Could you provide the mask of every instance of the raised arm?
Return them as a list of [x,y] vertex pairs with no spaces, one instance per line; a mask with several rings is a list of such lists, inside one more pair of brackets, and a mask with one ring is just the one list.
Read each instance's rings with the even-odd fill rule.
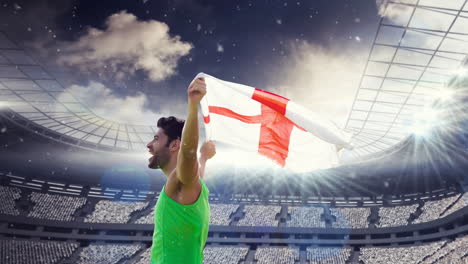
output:
[[202,146],[200,150],[200,156],[199,161],[200,165],[199,169],[200,177],[203,178],[204,178],[204,174],[207,160],[212,158],[216,153],[216,148],[214,142],[210,140],[211,141],[206,141]]
[[199,178],[198,165],[197,152],[199,136],[198,117],[198,104],[206,93],[206,85],[203,78],[198,78],[190,84],[187,91],[188,99],[188,113],[182,133],[181,146],[178,154],[177,167],[176,166],[177,177],[180,182],[185,185],[189,185],[195,182]]

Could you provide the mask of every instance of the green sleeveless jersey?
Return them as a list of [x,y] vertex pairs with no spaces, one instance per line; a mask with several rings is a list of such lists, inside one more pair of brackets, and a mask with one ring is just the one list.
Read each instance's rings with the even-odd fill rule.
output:
[[203,250],[207,239],[210,216],[210,208],[208,199],[209,191],[202,179],[200,177],[201,187],[201,191],[197,201],[189,205],[182,205],[171,199],[165,192],[165,185],[162,189],[155,207],[154,231],[151,252],[151,264],[201,264],[203,260]]

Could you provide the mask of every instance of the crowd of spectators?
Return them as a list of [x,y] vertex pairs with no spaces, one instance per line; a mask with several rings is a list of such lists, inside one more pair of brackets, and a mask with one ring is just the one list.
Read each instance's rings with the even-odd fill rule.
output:
[[452,213],[461,209],[468,206],[468,191],[461,196],[458,201],[457,201],[446,211],[440,216],[443,217],[444,217],[451,214]]
[[230,204],[216,204],[212,203],[214,204],[210,204],[210,214],[211,212],[210,220],[210,224],[215,225],[229,225],[231,221],[230,216],[238,210],[239,206],[240,205]]
[[238,264],[241,260],[245,260],[249,250],[249,248],[244,246],[206,246],[204,249],[204,259],[203,264],[218,264],[220,263],[225,264]]
[[360,249],[360,254],[359,259],[365,264],[379,264],[383,263],[400,264],[420,263],[423,259],[431,255],[445,244],[444,240],[440,242],[436,242],[423,245],[406,246],[392,247],[364,247]]
[[14,187],[0,186],[0,214],[17,215],[19,215],[19,211],[16,209],[15,204],[15,200],[19,199],[21,197],[21,193],[20,189]]
[[423,208],[422,206],[422,211],[421,215],[413,221],[414,224],[432,221],[438,219],[443,212],[453,203],[455,202],[460,195],[461,194],[457,194],[452,196],[436,200],[426,201],[425,202]]
[[150,247],[145,250],[137,257],[139,259],[134,263],[137,264],[149,264],[150,262],[151,247]]
[[314,247],[309,247],[305,250],[307,250],[307,259],[310,264],[345,264],[349,258],[351,254],[351,248],[342,248],[336,247],[332,248],[330,247],[326,248]]
[[87,199],[83,197],[76,197],[61,195],[50,194],[44,193],[32,192],[30,195],[30,200],[34,205],[28,214],[28,217],[32,217],[44,219],[63,221],[72,221],[75,219],[74,214],[78,209],[86,204]]
[[409,218],[412,213],[415,213],[418,207],[418,204],[414,204],[410,205],[399,206],[389,207],[379,207],[379,222],[375,225],[380,228],[384,227],[388,227],[403,226],[408,225]]
[[78,264],[115,264],[125,258],[129,258],[133,256],[136,252],[142,248],[142,245],[133,245],[111,244],[106,244],[100,245],[96,244],[92,244],[82,249],[79,255]]
[[154,222],[154,209],[151,209],[149,213],[139,218],[134,222],[137,224],[153,224]]
[[355,207],[353,208],[330,208],[331,215],[335,216],[335,220],[332,224],[332,227],[339,228],[369,228],[368,218],[371,212],[370,208],[364,207],[359,208]]
[[436,252],[432,255],[422,261],[421,264],[445,263],[450,264],[463,264],[468,263],[468,235],[463,237],[459,237],[452,241],[447,243]]
[[[287,206],[290,219],[286,219],[285,226],[290,227],[300,227],[325,228],[327,219],[331,220],[332,228],[369,228],[368,220],[371,213],[370,207],[330,207],[329,211],[332,218],[330,219],[324,208],[317,206]],[[37,218],[62,221],[74,221],[78,210],[88,202],[88,198],[37,192],[31,192],[28,197],[31,206],[26,216]],[[103,199],[98,201],[95,205],[94,210],[85,216],[84,221],[96,223],[128,223],[135,212],[144,210],[148,205],[148,201],[129,202]],[[468,192],[434,200],[426,200],[421,208],[421,213],[411,223],[413,224],[422,223],[442,218],[468,206]],[[277,217],[281,210],[281,205],[245,205],[243,210],[244,216],[235,224],[239,226],[278,226],[279,221]],[[378,220],[376,224],[377,228],[404,226],[410,224],[410,218],[417,213],[418,204],[414,203],[410,205],[382,206],[378,208]],[[21,188],[7,186],[0,186],[0,214],[19,215],[20,213],[16,205],[16,201],[21,198]],[[229,226],[232,222],[231,216],[240,208],[239,204],[210,203],[211,215],[209,224]],[[154,210],[152,209],[133,223],[142,224],[152,224],[154,220]]]
[[79,243],[71,242],[45,241],[19,240],[10,239],[6,240],[0,240],[0,263],[5,264],[26,264],[30,263],[41,264],[53,264],[58,262],[71,256],[75,250],[79,247]]
[[293,206],[288,206],[288,212],[291,216],[290,221],[287,221],[286,224],[289,227],[314,227],[325,228],[325,222],[321,220],[321,216],[324,212],[324,209],[321,207],[315,207]]
[[131,219],[131,214],[135,212],[143,209],[148,206],[148,202],[128,202],[118,201],[104,200],[100,200],[96,205],[94,211],[84,219],[85,222],[102,223],[126,223]]
[[245,214],[244,218],[240,219],[238,223],[239,226],[278,226],[278,220],[275,219],[276,215],[280,213],[281,206],[268,205],[245,205],[244,210]]
[[254,257],[256,261],[257,259],[257,264],[294,264],[296,260],[299,260],[299,251],[297,248],[285,247],[259,247],[256,251]]

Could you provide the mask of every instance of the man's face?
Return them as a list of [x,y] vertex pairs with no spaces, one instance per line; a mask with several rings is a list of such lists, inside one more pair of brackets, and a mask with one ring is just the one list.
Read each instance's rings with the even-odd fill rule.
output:
[[147,148],[152,156],[149,160],[148,167],[152,169],[159,169],[165,166],[169,162],[170,158],[170,153],[168,144],[168,138],[163,129],[159,128],[157,132],[152,141],[147,144]]

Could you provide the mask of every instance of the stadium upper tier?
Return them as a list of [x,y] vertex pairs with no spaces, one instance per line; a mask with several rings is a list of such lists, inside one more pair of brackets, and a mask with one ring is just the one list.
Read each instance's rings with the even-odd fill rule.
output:
[[[211,196],[211,213],[210,224],[222,226],[320,228],[369,229],[405,226],[429,222],[440,219],[468,207],[468,193],[451,193],[441,195],[374,201],[370,200],[357,202],[338,199],[331,201],[310,200],[306,202],[295,202],[286,200],[280,203],[271,201],[256,202],[228,200],[220,201],[219,197]],[[3,202],[0,206],[0,215],[20,216],[26,218],[59,221],[94,223],[129,224],[152,224],[154,216],[153,208],[159,193],[151,192],[144,192],[136,193],[131,190],[102,189],[93,187],[86,191],[71,187],[49,186],[47,191],[38,184],[31,183],[22,186],[13,180],[6,186],[0,186],[0,198]]]

